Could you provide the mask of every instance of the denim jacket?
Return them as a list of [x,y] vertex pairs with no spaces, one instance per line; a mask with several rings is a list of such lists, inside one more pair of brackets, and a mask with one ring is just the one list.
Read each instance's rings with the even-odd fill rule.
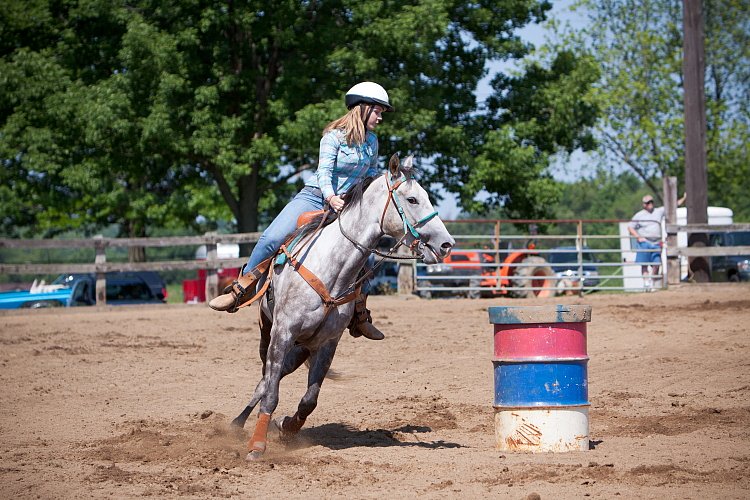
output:
[[311,176],[305,185],[320,188],[325,199],[335,194],[341,195],[347,191],[353,186],[368,176],[376,176],[379,172],[377,167],[378,155],[378,140],[375,134],[368,131],[364,144],[351,146],[347,145],[344,133],[340,130],[332,130],[325,134],[320,141],[319,162],[315,177]]

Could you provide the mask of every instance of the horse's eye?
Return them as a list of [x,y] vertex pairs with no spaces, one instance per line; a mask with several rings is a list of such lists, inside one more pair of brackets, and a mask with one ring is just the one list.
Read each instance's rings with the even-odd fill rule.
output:
[[418,204],[418,202],[416,198],[414,197],[408,197],[407,200],[410,204]]

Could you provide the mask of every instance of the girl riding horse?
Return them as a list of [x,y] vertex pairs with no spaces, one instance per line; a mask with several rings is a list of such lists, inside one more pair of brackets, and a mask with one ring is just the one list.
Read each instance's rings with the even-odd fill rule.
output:
[[[402,162],[394,155],[385,174],[356,185],[346,195],[346,203],[335,222],[325,226],[318,226],[322,215],[308,223],[308,227],[320,227],[313,233],[301,232],[295,236],[313,234],[310,238],[303,237],[292,249],[282,246],[286,262],[271,269],[260,291],[260,337],[259,352],[262,362],[262,376],[245,408],[233,421],[234,426],[243,427],[257,405],[259,413],[249,445],[248,460],[259,460],[266,451],[269,427],[278,429],[283,437],[293,435],[300,430],[316,407],[322,384],[329,369],[344,330],[354,316],[354,301],[359,294],[358,275],[383,236],[390,236],[409,249],[415,258],[429,265],[441,262],[450,252],[455,243],[431,203],[428,194],[413,177],[413,160],[411,156]],[[271,420],[279,402],[280,380],[304,364],[308,366],[307,388],[293,415]],[[273,292],[263,294],[265,287]]]
[[[215,310],[232,312],[253,296],[256,284],[262,274],[256,267],[276,254],[288,235],[296,229],[298,217],[304,212],[321,210],[326,204],[338,212],[344,207],[342,195],[365,178],[378,176],[378,140],[373,131],[382,120],[382,112],[394,111],[384,87],[372,82],[362,82],[353,86],[345,95],[345,103],[349,112],[325,126],[320,144],[319,160],[316,175],[310,177],[305,186],[274,220],[263,233],[253,250],[243,271],[243,275],[228,288],[227,292],[211,300],[209,304]],[[361,294],[355,304],[355,314],[349,327],[350,334],[355,337],[362,336],[374,340],[381,340],[385,337],[372,323],[370,312],[366,307],[367,294]]]

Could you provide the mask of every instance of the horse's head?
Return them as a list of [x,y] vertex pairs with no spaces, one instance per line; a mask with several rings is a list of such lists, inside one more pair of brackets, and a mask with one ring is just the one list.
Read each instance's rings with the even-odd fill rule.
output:
[[442,261],[450,252],[455,243],[430,201],[427,193],[413,177],[413,155],[408,156],[402,163],[395,153],[390,159],[388,171],[385,176],[390,198],[381,220],[381,228],[387,234],[398,239],[404,236],[403,243],[411,248],[414,253],[428,265]]

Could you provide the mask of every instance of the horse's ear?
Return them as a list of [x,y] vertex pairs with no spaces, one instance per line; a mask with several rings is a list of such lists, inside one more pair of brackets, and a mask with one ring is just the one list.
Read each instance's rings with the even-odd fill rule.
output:
[[389,163],[389,171],[392,177],[394,177],[398,175],[399,171],[399,164],[400,166],[399,158],[397,153],[394,153],[391,157]]
[[406,157],[401,165],[401,170],[407,178],[412,178],[413,174],[413,154]]

